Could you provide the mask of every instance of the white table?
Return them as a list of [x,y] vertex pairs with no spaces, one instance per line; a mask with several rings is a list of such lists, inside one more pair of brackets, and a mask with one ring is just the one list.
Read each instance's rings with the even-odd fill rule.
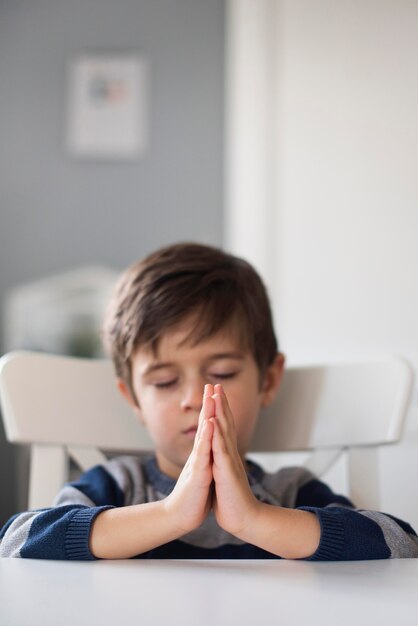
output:
[[247,626],[319,624],[324,625],[416,625],[418,621],[418,559],[330,563],[315,563],[288,561],[167,561],[145,560],[73,562],[9,559],[0,559],[0,626],[80,626],[96,624],[100,626],[166,626]]

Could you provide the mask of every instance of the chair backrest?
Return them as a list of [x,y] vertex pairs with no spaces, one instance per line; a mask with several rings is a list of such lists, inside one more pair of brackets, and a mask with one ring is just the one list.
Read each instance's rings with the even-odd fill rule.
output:
[[[152,449],[152,443],[145,428],[138,423],[131,409],[116,389],[112,364],[106,360],[94,360],[27,352],[12,352],[0,358],[0,402],[7,440],[14,443],[30,444],[32,449],[30,475],[29,508],[47,507],[68,475],[68,457],[73,458],[83,470],[106,459],[102,451],[129,452]],[[353,363],[290,368],[286,372],[276,402],[261,416],[251,446],[251,452],[265,452],[311,450],[316,452],[308,464],[317,474],[321,475],[345,448],[351,453],[350,472],[350,492],[357,500],[378,503],[377,459],[372,454],[378,445],[399,441],[411,393],[413,378],[412,368],[402,359],[394,356]]]

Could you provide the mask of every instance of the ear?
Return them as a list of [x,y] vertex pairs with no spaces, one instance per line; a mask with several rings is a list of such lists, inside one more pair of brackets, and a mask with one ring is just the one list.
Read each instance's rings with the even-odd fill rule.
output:
[[142,412],[139,404],[133,396],[129,388],[123,380],[117,377],[117,387],[119,391],[131,407],[141,423],[144,423]]
[[273,362],[267,369],[264,376],[261,392],[261,407],[268,407],[274,400],[279,390],[282,381],[285,368],[285,355],[281,353],[278,353]]

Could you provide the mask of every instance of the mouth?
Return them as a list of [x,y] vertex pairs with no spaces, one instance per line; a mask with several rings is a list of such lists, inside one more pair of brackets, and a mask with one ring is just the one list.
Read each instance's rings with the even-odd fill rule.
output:
[[193,426],[183,431],[183,433],[187,438],[194,439],[197,431],[197,426]]

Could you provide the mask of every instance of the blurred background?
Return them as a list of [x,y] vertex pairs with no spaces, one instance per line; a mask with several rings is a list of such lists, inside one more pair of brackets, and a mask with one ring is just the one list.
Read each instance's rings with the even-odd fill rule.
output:
[[[385,353],[402,354],[418,369],[418,297],[414,289],[418,278],[418,117],[418,3],[403,0],[108,0],[0,0],[0,296],[1,352],[21,346],[95,356],[101,352],[94,335],[108,291],[120,270],[157,247],[185,239],[222,246],[250,260],[259,269],[269,288],[281,347],[291,364],[345,360]],[[80,58],[95,63],[99,59],[137,59],[146,66],[146,79],[136,81],[134,106],[143,113],[132,121],[139,146],[85,147],[68,119],[78,118],[81,134],[86,131],[83,103],[74,105],[75,93],[84,86]],[[418,466],[418,399],[414,391],[403,444],[380,451],[383,508],[418,526],[418,504],[413,497]],[[0,432],[0,524],[24,505],[25,460]],[[116,93],[102,77],[93,94]]]
[[[0,294],[2,322],[2,351],[18,346],[22,325],[32,323],[48,332],[47,345],[52,347],[54,338],[60,351],[65,349],[59,329],[50,327],[58,315],[62,330],[67,322],[88,325],[86,315],[95,309],[88,304],[92,270],[99,273],[105,291],[107,274],[110,284],[121,269],[158,247],[180,240],[196,240],[221,246],[223,239],[223,159],[225,8],[223,0],[0,0]],[[69,151],[67,135],[71,64],[82,55],[118,55],[135,54],[149,65],[147,92],[140,95],[148,102],[148,146],[137,158],[78,157]],[[5,443],[3,431],[0,436],[0,523],[21,506],[17,484],[18,456],[13,446]],[[36,341],[31,336],[23,347],[39,347],[39,332]],[[45,303],[46,319],[33,318]],[[16,329],[17,315],[24,318]],[[61,289],[61,275],[66,275]],[[77,316],[77,300],[81,307]]]

